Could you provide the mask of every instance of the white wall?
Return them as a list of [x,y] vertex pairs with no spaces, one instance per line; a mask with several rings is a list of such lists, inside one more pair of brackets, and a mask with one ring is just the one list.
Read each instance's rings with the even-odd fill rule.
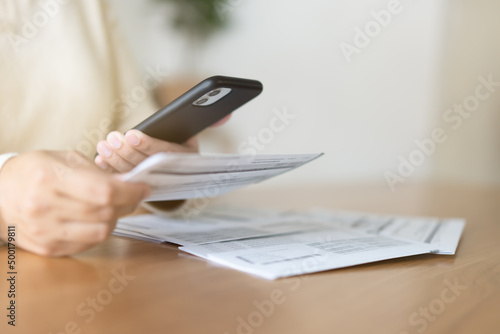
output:
[[[231,29],[218,35],[200,56],[199,72],[201,76],[220,74],[260,79],[265,85],[264,93],[256,100],[239,110],[225,127],[215,130],[228,132],[234,144],[231,149],[236,152],[238,145],[268,126],[274,109],[286,109],[297,116],[261,153],[294,153],[325,152],[326,156],[308,166],[273,181],[269,184],[324,182],[385,182],[383,174],[387,171],[396,172],[399,155],[406,156],[415,149],[414,140],[427,137],[434,126],[439,103],[437,92],[440,82],[443,38],[447,7],[445,1],[427,0],[400,0],[401,12],[392,16],[391,21],[349,64],[340,49],[341,42],[353,43],[356,27],[364,28],[373,18],[370,11],[386,9],[390,1],[356,0],[313,0],[309,1],[289,0],[226,0],[233,4]],[[182,62],[184,44],[181,37],[163,22],[168,14],[146,0],[112,1],[117,4],[124,28],[143,66],[161,63],[175,72]],[[427,161],[408,179],[419,180],[431,177],[431,161]],[[206,150],[213,151],[218,149],[204,144]]]
[[[500,24],[498,17],[500,10],[500,2],[493,0],[449,0],[454,11],[448,27],[440,84],[442,93],[441,106],[441,113],[437,115],[438,125],[448,130],[448,139],[439,149],[436,155],[433,178],[440,181],[487,185],[500,185],[500,90],[499,86],[487,99],[481,101],[476,110],[465,113],[460,124],[455,122],[445,122],[442,117],[444,111],[456,104],[462,104],[469,97],[475,94],[475,90],[479,83],[478,77],[488,78],[490,75],[496,83],[500,82],[500,39],[498,35]],[[456,129],[451,128],[452,124]]]

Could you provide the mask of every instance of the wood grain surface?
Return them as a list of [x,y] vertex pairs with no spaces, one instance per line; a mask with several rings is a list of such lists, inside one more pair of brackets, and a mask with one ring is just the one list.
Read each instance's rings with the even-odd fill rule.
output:
[[0,248],[0,270],[3,276],[0,285],[0,333],[221,333],[288,333],[382,333],[386,334],[421,333],[500,333],[500,189],[459,186],[408,186],[393,192],[384,187],[323,185],[319,187],[273,188],[256,186],[221,197],[214,202],[283,209],[305,209],[313,207],[335,208],[383,213],[467,218],[467,223],[456,256],[424,255],[392,260],[275,281],[268,281],[240,272],[215,265],[180,251],[173,245],[161,245],[115,236],[87,252],[68,258],[45,258],[18,250],[17,313],[16,327],[7,326],[7,248]]

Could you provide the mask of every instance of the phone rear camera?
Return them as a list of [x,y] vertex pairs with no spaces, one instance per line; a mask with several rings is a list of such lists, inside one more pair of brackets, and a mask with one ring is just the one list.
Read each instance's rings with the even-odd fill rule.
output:
[[216,88],[209,91],[203,95],[198,97],[196,98],[198,99],[193,99],[192,105],[196,106],[205,107],[212,105],[217,102],[223,98],[231,92],[231,88],[221,87],[220,88]]
[[201,99],[197,101],[196,102],[197,105],[201,105],[209,101],[208,100],[207,98],[206,98],[202,98],[204,99]]
[[221,91],[218,89],[216,90],[215,90],[211,92],[208,94],[210,97],[218,95]]

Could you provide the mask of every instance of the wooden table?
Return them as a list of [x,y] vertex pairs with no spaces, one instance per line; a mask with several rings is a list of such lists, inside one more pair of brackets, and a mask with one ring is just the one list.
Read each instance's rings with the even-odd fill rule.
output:
[[255,187],[221,197],[218,202],[266,207],[303,209],[317,206],[385,213],[466,217],[467,224],[456,256],[425,255],[393,260],[276,281],[263,280],[244,273],[218,266],[179,251],[173,245],[159,245],[126,238],[114,237],[95,248],[72,258],[44,258],[18,250],[18,291],[17,328],[6,327],[6,247],[0,249],[0,266],[2,274],[0,293],[1,333],[203,333],[395,333],[500,333],[500,189],[440,186],[410,186],[392,193],[385,187],[331,186],[273,189]]

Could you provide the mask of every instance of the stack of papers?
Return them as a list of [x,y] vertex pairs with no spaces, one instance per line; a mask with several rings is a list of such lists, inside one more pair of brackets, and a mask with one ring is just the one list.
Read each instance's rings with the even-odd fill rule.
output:
[[180,217],[176,219],[167,219],[152,215],[128,217],[120,220],[114,234],[156,242],[168,242],[178,244],[183,251],[223,265],[268,279],[273,279],[340,268],[389,259],[428,253],[454,255],[465,224],[465,219],[453,218],[413,217],[382,215],[317,209],[305,212],[279,212],[227,207],[212,207],[206,209],[193,219],[185,220]]

